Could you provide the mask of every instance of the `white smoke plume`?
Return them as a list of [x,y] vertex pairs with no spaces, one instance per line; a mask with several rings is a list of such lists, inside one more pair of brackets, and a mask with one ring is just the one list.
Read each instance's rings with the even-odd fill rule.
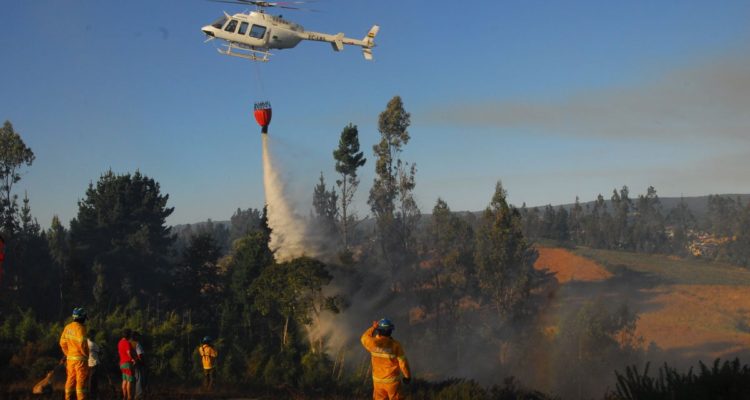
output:
[[285,194],[285,188],[278,170],[272,161],[268,134],[262,134],[262,153],[264,175],[263,177],[269,227],[272,229],[270,247],[274,253],[277,261],[281,262],[305,255],[313,257],[317,256],[319,252],[314,244],[308,238],[310,237],[308,223],[305,219],[295,213],[292,203]]

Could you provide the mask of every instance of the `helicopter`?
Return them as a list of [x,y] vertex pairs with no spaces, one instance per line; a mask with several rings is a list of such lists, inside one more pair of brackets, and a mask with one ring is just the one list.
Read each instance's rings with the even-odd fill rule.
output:
[[225,12],[223,16],[211,24],[200,28],[207,37],[206,42],[215,39],[224,40],[223,48],[217,49],[221,54],[239,57],[255,61],[268,62],[271,49],[286,49],[293,48],[303,40],[319,41],[331,43],[334,51],[342,51],[345,45],[361,46],[365,60],[373,60],[372,50],[375,46],[374,39],[379,30],[379,25],[373,25],[365,37],[361,40],[345,37],[344,33],[330,34],[310,31],[306,31],[302,26],[278,16],[265,13],[264,8],[276,7],[285,9],[306,10],[289,4],[303,4],[305,1],[279,2],[274,2],[250,0],[211,0],[216,2],[257,6],[257,10],[244,13],[238,13],[231,16]]

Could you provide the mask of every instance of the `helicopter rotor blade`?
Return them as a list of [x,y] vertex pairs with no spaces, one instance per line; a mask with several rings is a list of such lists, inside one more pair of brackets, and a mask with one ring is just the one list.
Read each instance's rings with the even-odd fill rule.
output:
[[256,5],[252,2],[241,0],[208,0],[208,1],[220,3],[234,4],[243,5]]
[[298,10],[302,11],[317,12],[322,12],[319,10],[315,9],[303,8],[299,7],[281,6],[276,6],[276,7],[284,9]]
[[212,2],[232,4],[245,5],[252,5],[263,8],[266,7],[275,7],[287,9],[300,10],[310,11],[315,12],[319,12],[319,10],[296,7],[290,6],[292,4],[304,4],[308,3],[313,2],[313,0],[303,1],[294,1],[274,2],[255,0],[207,0]]

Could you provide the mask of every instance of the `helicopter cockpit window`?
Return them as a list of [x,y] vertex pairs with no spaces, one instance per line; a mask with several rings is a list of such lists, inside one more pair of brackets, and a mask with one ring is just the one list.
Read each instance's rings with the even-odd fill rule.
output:
[[227,19],[226,17],[222,17],[216,21],[212,24],[212,26],[218,29],[221,29],[225,23]]
[[233,19],[233,20],[230,21],[225,28],[225,31],[233,33],[236,29],[238,21]]
[[248,26],[249,26],[248,22],[241,22],[240,27],[238,31],[239,34],[244,35],[247,31]]
[[266,27],[258,25],[253,25],[250,31],[249,36],[254,38],[261,39],[265,36],[266,31]]

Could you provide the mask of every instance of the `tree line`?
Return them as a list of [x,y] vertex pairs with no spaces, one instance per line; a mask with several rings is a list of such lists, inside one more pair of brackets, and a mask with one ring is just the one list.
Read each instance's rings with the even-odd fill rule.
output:
[[[521,209],[524,222],[524,233],[531,238],[552,240],[564,244],[581,245],[595,248],[636,252],[672,254],[682,256],[698,256],[712,260],[726,261],[745,267],[750,265],[750,203],[744,203],[739,197],[716,195],[709,195],[707,199],[707,212],[701,217],[697,217],[683,197],[672,209],[665,210],[655,188],[651,185],[645,193],[632,198],[628,186],[623,186],[620,190],[614,189],[608,201],[600,193],[595,201],[584,204],[577,198],[572,206],[551,206],[528,208],[524,205]],[[699,249],[707,243],[716,245],[707,252]]]

